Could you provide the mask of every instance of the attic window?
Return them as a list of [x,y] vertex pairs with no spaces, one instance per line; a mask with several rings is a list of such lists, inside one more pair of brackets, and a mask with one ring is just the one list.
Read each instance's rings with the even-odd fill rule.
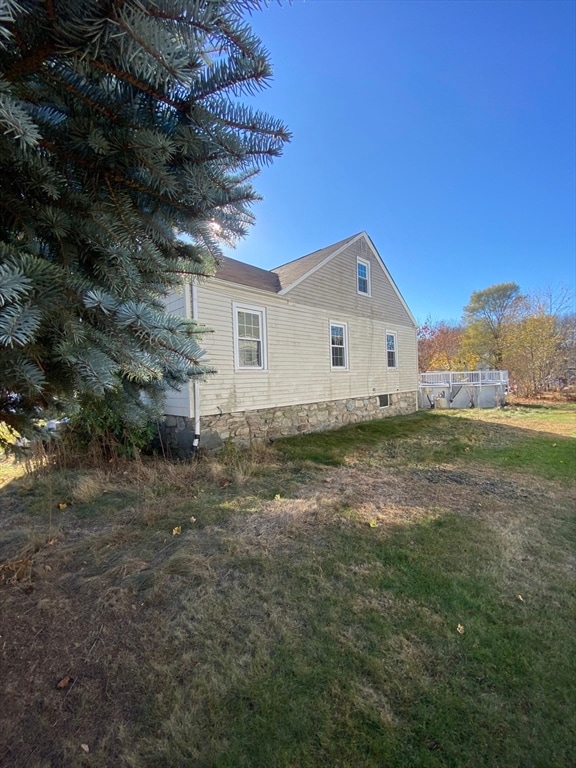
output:
[[357,290],[359,294],[370,295],[370,263],[362,259],[357,259]]

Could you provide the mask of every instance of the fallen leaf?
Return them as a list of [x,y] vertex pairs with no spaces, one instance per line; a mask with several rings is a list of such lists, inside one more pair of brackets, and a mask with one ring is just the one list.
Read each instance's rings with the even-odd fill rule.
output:
[[464,634],[465,630],[463,626],[464,625],[458,624],[457,629],[458,633],[463,634]]
[[378,526],[378,523],[376,519],[371,519],[369,522],[369,526],[372,528],[374,528]]
[[67,508],[67,503],[63,502],[59,502],[61,503],[58,503],[58,509],[62,510],[66,508]]
[[274,497],[274,500],[277,501],[281,500],[281,496],[278,492]]
[[67,675],[60,679],[56,685],[56,688],[62,690],[68,688],[72,682],[72,678]]
[[524,599],[521,594],[518,594],[517,597],[518,600],[522,602],[524,602]]
[[177,526],[173,528],[172,534],[175,535],[180,535],[181,533],[181,526]]
[[196,518],[193,516],[190,517],[190,522],[192,523],[196,522]]
[[82,750],[87,753],[90,751],[88,745],[84,743],[83,743],[80,745]]

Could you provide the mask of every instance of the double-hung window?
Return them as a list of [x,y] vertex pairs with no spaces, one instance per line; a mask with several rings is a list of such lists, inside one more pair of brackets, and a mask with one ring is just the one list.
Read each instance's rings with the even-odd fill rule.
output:
[[391,332],[387,331],[386,336],[387,364],[387,368],[397,368],[397,336],[395,332]]
[[236,369],[266,369],[265,309],[248,306],[234,305]]
[[330,325],[330,338],[331,360],[331,367],[334,369],[346,369],[348,366],[347,339],[347,327],[345,323],[340,323],[332,322]]
[[368,261],[358,258],[357,263],[357,289],[358,293],[369,296],[371,291],[370,284],[370,264]]

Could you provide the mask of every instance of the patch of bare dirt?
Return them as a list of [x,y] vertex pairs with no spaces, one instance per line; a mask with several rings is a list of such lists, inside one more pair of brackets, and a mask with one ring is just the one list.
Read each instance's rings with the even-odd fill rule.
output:
[[321,535],[323,524],[350,520],[349,511],[353,510],[355,520],[391,527],[415,523],[422,519],[448,512],[463,514],[506,514],[520,506],[534,508],[543,505],[552,488],[546,489],[545,483],[527,478],[495,478],[493,472],[482,469],[464,469],[447,465],[430,468],[419,467],[402,469],[383,467],[379,468],[350,465],[326,470],[321,479],[302,485],[293,496],[263,503],[260,510],[247,518],[238,519],[232,522],[234,533],[240,540],[247,540],[251,546],[271,548],[288,546],[296,538],[301,539],[305,532],[307,538]]
[[122,723],[128,709],[137,705],[135,691],[124,688],[127,661],[135,664],[138,646],[139,609],[128,594],[102,594],[100,585],[76,582],[73,588],[67,584],[72,571],[83,566],[78,562],[66,563],[57,543],[31,555],[32,569],[24,579],[15,574],[0,586],[0,733],[0,766],[7,768],[90,765],[90,750],[103,738],[110,739],[111,723]]

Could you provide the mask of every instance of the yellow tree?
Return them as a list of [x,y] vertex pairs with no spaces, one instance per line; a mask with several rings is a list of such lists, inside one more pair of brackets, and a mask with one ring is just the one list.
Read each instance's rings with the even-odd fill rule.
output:
[[552,305],[548,298],[532,297],[523,299],[521,312],[514,322],[506,324],[502,336],[502,350],[504,364],[518,388],[519,393],[526,396],[536,395],[556,385],[562,379],[569,364],[570,340],[573,333],[573,323],[567,315],[554,313],[551,309]]
[[513,282],[494,285],[485,289],[472,293],[469,303],[464,309],[464,319],[465,329],[462,342],[463,351],[466,357],[476,357],[478,363],[483,367],[499,369],[503,368],[503,337],[506,326],[515,319],[522,304],[522,299],[519,286]]

